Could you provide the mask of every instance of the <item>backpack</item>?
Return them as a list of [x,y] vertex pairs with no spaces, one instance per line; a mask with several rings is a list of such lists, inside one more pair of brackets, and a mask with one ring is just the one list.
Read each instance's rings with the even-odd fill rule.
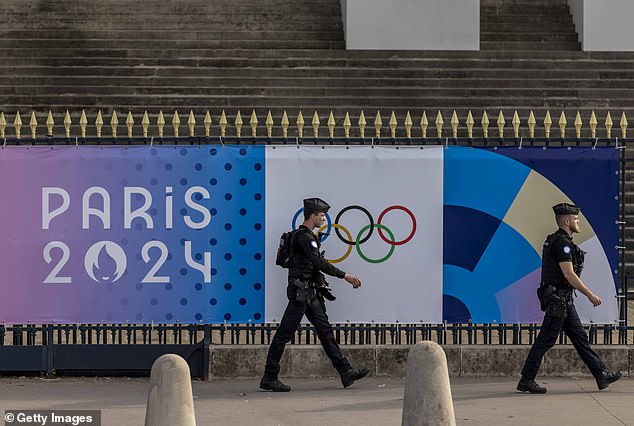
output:
[[297,229],[295,230],[286,232],[281,235],[276,257],[276,265],[280,266],[283,268],[287,268],[291,267],[293,263],[292,259],[293,251],[292,246],[294,241],[295,235],[301,230]]

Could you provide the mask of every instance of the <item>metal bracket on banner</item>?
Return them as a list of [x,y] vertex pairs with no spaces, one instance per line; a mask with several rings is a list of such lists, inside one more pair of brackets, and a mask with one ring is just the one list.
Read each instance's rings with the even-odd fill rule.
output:
[[224,143],[222,139],[222,136],[219,136],[219,140],[223,148],[224,148]]
[[597,138],[595,138],[595,143],[593,145],[592,150],[596,150],[596,149],[598,142],[599,139]]
[[5,136],[2,147],[4,149],[6,145],[7,141],[7,139]]
[[519,145],[518,149],[520,149],[521,151],[523,142],[523,137],[520,137]]
[[626,148],[625,144],[624,144],[620,146],[619,143],[619,139],[617,136],[615,140],[616,141],[616,145],[615,148],[618,149],[626,149]]
[[152,135],[150,142],[150,148],[154,147],[153,146],[154,138]]
[[75,144],[77,149],[79,149],[78,141],[78,137],[75,137]]
[[445,141],[445,149],[448,149],[448,144],[449,138],[447,137]]
[[371,148],[374,148],[374,137],[372,137],[371,140]]
[[628,247],[624,246],[618,246],[618,244],[615,248],[618,250],[624,250]]
[[298,136],[297,138],[296,136],[296,143],[297,149],[300,149],[299,140]]

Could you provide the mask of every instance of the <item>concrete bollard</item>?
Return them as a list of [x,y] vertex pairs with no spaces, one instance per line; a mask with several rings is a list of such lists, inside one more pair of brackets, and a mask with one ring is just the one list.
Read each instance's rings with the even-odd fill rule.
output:
[[195,426],[196,424],[189,366],[183,358],[174,354],[166,354],[158,358],[154,363],[151,370],[150,386],[146,411],[145,426]]
[[424,341],[411,348],[408,355],[404,396],[402,426],[455,426],[456,424],[448,372],[446,356],[442,348],[436,343],[429,341]]

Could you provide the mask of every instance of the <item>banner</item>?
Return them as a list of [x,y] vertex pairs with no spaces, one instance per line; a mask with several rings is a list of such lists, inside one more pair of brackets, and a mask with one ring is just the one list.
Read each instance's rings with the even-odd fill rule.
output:
[[151,146],[9,147],[0,150],[0,174],[5,184],[0,202],[2,293],[0,323],[35,323],[203,323],[280,321],[286,302],[286,271],[273,264],[281,234],[302,224],[302,198],[321,197],[331,204],[322,244],[326,258],[345,271],[360,277],[363,286],[356,290],[343,280],[328,278],[337,300],[326,305],[332,322],[539,322],[542,318],[534,293],[540,278],[541,246],[546,235],[556,230],[551,205],[567,201],[581,206],[581,232],[574,239],[587,254],[582,279],[604,302],[595,309],[582,297],[575,299],[583,322],[611,323],[617,320],[616,287],[618,267],[619,151],[613,148],[476,148],[429,146],[213,146]]

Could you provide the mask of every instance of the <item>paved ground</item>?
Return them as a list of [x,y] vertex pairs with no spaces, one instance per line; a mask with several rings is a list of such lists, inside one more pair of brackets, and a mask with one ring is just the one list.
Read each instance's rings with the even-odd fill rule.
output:
[[[285,381],[294,388],[289,394],[279,394],[257,391],[258,380],[226,380],[210,382],[193,382],[193,389],[197,421],[199,425],[359,425],[400,425],[404,384],[404,379],[367,378],[344,390],[336,379],[290,379]],[[514,393],[515,379],[480,379],[452,378],[452,387],[456,417],[458,425],[600,425],[634,425],[634,379],[623,379],[604,391],[598,392],[592,378],[559,378],[538,380],[548,388],[547,395],[531,395]],[[0,415],[7,409],[102,409],[102,425],[143,425],[146,401],[149,378],[64,378],[51,380],[35,378],[0,378]]]

